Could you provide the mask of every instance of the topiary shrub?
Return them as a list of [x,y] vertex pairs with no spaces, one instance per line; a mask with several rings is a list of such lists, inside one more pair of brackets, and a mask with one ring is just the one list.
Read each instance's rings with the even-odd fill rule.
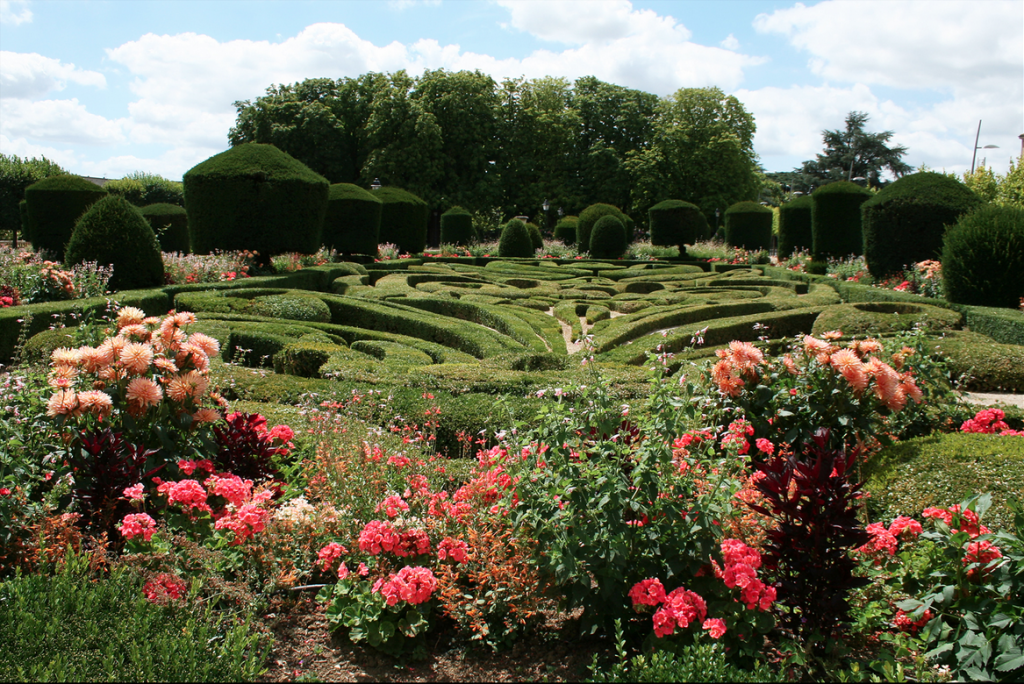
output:
[[464,246],[469,245],[475,237],[471,213],[459,206],[454,206],[440,216],[440,243],[445,244],[450,244]]
[[755,202],[749,201],[742,201],[732,205],[725,211],[725,241],[728,245],[749,250],[769,249],[771,244],[771,237],[773,214],[771,210]]
[[576,244],[577,228],[577,217],[573,216],[568,216],[563,218],[559,219],[554,228],[553,235],[555,239],[560,241],[567,246]]
[[813,201],[809,195],[803,195],[780,206],[779,215],[778,258],[783,259],[788,258],[792,253],[800,249],[812,250],[813,242],[812,219],[812,209]]
[[382,203],[381,224],[379,238],[381,243],[391,243],[397,245],[401,252],[412,254],[422,253],[426,246],[429,216],[429,208],[425,201],[413,194],[398,188],[382,187],[372,192]]
[[588,249],[591,241],[591,233],[596,222],[602,217],[608,215],[614,216],[622,222],[625,227],[627,235],[627,243],[633,232],[633,220],[617,208],[608,204],[598,203],[588,207],[580,213],[577,222],[577,230],[576,243],[582,249]]
[[985,205],[965,215],[947,231],[944,238],[941,263],[945,296],[949,302],[1016,309],[1024,298],[1024,209],[1010,206]]
[[535,224],[529,221],[526,225],[528,231],[535,251],[539,249],[543,249],[544,247],[543,239],[539,227]]
[[323,223],[328,201],[329,183],[302,163],[272,145],[249,143],[231,148],[200,163],[184,174],[185,202],[189,220],[190,244],[195,253],[206,254],[216,250],[256,250],[261,265],[269,265],[272,255],[284,252],[314,253],[320,248]]
[[834,330],[841,330],[847,337],[891,333],[919,328],[930,331],[943,331],[960,329],[963,322],[963,315],[959,312],[935,306],[897,302],[861,302],[830,306],[826,308],[815,321],[811,334],[818,335]]
[[101,265],[113,265],[113,273],[109,283],[110,290],[141,289],[163,285],[164,268],[159,244],[156,235],[146,219],[137,208],[121,197],[107,196],[92,205],[78,221],[67,247],[66,264],[71,265],[87,261],[94,261]]
[[[929,344],[941,357],[954,376],[962,378],[962,389],[974,392],[1005,392],[1024,393],[1024,346],[996,343],[989,337],[970,331],[946,332],[941,339],[931,340]],[[26,344],[26,356],[30,345]]]
[[383,205],[381,200],[374,194],[353,184],[338,183],[330,185],[321,241],[326,248],[336,250],[342,254],[364,254],[376,256],[378,252],[379,238]]
[[682,246],[686,244],[692,244],[704,238],[708,230],[707,220],[696,205],[680,200],[665,200],[649,208],[650,232],[651,244],[665,246]]
[[592,258],[603,259],[617,259],[624,254],[628,246],[625,226],[616,216],[606,215],[597,220],[592,230],[589,251]]
[[499,243],[499,257],[517,257],[526,258],[534,256],[533,243],[525,223],[518,219],[512,219],[505,226],[502,231]]
[[943,250],[943,237],[947,226],[956,222],[960,217],[980,204],[981,200],[975,193],[958,181],[939,173],[922,172],[903,177],[888,186],[861,206],[864,254],[870,274],[876,278],[883,278],[899,273],[911,264],[929,259],[936,259]]
[[187,255],[190,249],[187,211],[183,208],[173,204],[159,203],[142,207],[141,214],[145,217],[156,234],[162,251],[167,252],[179,252]]
[[816,260],[826,260],[829,256],[841,258],[850,255],[860,255],[863,251],[863,239],[861,229],[861,205],[872,197],[870,191],[852,182],[846,181],[839,181],[820,187],[812,193],[812,252]]
[[76,175],[62,175],[43,179],[27,187],[25,191],[26,207],[32,243],[36,250],[45,250],[56,253],[58,260],[64,260],[66,247],[78,220],[91,205],[109,194],[101,187]]

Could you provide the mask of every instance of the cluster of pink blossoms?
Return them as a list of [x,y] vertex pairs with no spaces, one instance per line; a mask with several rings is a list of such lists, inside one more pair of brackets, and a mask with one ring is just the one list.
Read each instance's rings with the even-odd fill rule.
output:
[[450,538],[445,538],[439,543],[437,555],[439,560],[451,559],[457,563],[467,563],[469,547],[467,541]]
[[857,549],[857,552],[873,558],[876,565],[880,565],[885,557],[895,555],[898,547],[898,540],[900,536],[915,538],[923,531],[920,523],[912,518],[905,516],[898,516],[887,529],[883,523],[870,523],[865,530],[871,535],[871,539],[865,544]]
[[322,570],[326,572],[333,565],[344,555],[348,553],[345,547],[336,542],[332,542],[321,549],[318,553],[318,561]]
[[161,573],[145,584],[143,588],[143,592],[147,600],[153,603],[163,604],[181,599],[188,591],[188,583],[178,576],[167,573]]
[[977,537],[991,533],[988,527],[980,524],[980,520],[975,512],[969,509],[963,509],[958,504],[946,509],[934,507],[924,509],[922,517],[942,520],[951,530],[954,535],[965,531],[973,540],[964,547],[965,553],[961,563],[966,566],[972,566],[968,571],[968,578],[972,580],[980,580],[992,570],[991,564],[1003,556],[1000,549],[987,540],[977,540]]
[[400,600],[415,605],[428,601],[437,587],[437,581],[430,569],[422,567],[415,567],[405,566],[397,573],[392,574],[386,579],[381,578],[374,585],[371,591],[380,593],[386,598],[388,606],[395,606]]
[[128,540],[140,535],[144,537],[144,541],[149,542],[156,530],[156,524],[152,517],[144,513],[138,514],[130,514],[125,516],[118,528],[123,537]]
[[1004,436],[1024,436],[1024,431],[1013,431],[1004,420],[1005,414],[1001,409],[985,409],[977,413],[974,418],[964,422],[960,428],[961,432],[966,433],[998,434]]
[[395,518],[400,512],[409,512],[409,505],[401,496],[395,495],[390,495],[383,500],[376,508],[376,512],[380,512],[382,508],[389,518]]
[[906,612],[901,609],[899,609],[894,619],[894,623],[898,630],[915,633],[927,624],[930,620],[934,618],[934,615],[930,609],[926,609],[920,618],[915,621],[910,619]]
[[390,552],[402,557],[413,555],[422,555],[430,553],[430,543],[429,538],[425,532],[419,529],[399,530],[386,521],[372,520],[366,524],[359,537],[359,546],[361,551],[374,555],[378,555],[383,552]]
[[628,594],[635,608],[642,606],[658,607],[652,618],[655,634],[659,638],[673,634],[677,626],[685,630],[691,623],[702,624],[702,628],[708,631],[713,638],[717,639],[726,633],[726,624],[720,619],[705,619],[707,615],[707,607],[705,601],[696,593],[680,587],[667,594],[660,580],[655,578],[643,580],[634,585]]
[[774,587],[767,586],[757,578],[757,570],[761,565],[761,557],[759,553],[737,539],[724,539],[721,544],[725,567],[723,571],[715,565],[715,574],[722,579],[728,588],[740,587],[742,600],[748,609],[768,610],[777,598],[777,593]]

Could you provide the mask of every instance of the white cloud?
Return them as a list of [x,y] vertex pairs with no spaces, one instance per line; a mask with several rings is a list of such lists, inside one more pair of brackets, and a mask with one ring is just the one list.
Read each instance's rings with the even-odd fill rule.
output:
[[43,56],[36,53],[21,53],[2,51],[0,55],[0,92],[3,98],[35,98],[40,97],[51,91],[59,91],[64,89],[69,81],[84,85],[106,88],[106,82],[102,73],[77,68],[74,64],[63,64],[60,60]]
[[731,32],[722,42],[721,40],[720,46],[726,49],[731,50],[737,50],[739,47],[739,42]]
[[388,0],[388,7],[397,11],[403,11],[409,8],[417,6],[438,6],[441,4],[441,0]]
[[29,158],[39,158],[44,157],[57,163],[65,169],[70,171],[76,168],[80,160],[80,156],[71,148],[60,149],[50,146],[34,144],[23,137],[12,139],[0,133],[0,150],[5,154]]
[[29,3],[25,0],[0,0],[0,24],[17,25],[32,22],[33,14],[28,7]]
[[651,10],[633,10],[630,0],[569,0],[538,2],[524,2],[512,0],[498,0],[498,4],[510,12],[510,26],[547,41],[578,45],[596,43],[601,44],[633,36],[645,36],[657,41],[667,35],[674,41],[686,41],[691,35],[690,31],[669,16],[663,17]]
[[117,144],[126,141],[122,129],[123,121],[113,121],[91,113],[77,99],[63,100],[45,100],[35,101],[3,98],[0,102],[0,132],[10,138],[25,138],[54,143],[96,145]]

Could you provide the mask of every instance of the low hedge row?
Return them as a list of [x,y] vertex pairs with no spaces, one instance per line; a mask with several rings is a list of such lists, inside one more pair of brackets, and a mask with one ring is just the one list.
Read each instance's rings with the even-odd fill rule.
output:
[[964,388],[971,391],[982,392],[992,391],[1024,393],[1024,346],[996,343],[990,338],[975,332],[959,331],[945,334],[931,343],[936,352],[940,354],[955,375],[966,377]]
[[879,334],[910,330],[918,327],[930,331],[956,330],[962,327],[963,315],[956,311],[923,304],[912,304],[900,302],[863,302],[832,306],[825,309],[815,322],[812,334],[819,335],[827,331],[841,330],[845,336],[860,336],[868,334]]

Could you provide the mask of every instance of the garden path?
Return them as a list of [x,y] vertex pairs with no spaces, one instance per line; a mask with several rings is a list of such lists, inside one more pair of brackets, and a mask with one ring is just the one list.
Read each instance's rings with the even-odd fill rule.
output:
[[982,405],[989,405],[1002,403],[1024,409],[1024,394],[1004,393],[994,393],[988,392],[984,393],[976,392],[974,393],[964,393],[964,399],[970,403]]

